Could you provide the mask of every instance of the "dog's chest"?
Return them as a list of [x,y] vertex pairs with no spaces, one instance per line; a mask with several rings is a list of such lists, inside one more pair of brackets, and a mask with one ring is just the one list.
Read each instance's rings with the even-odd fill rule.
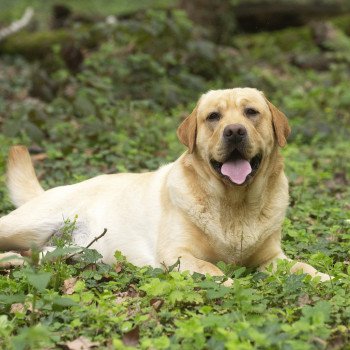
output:
[[266,218],[264,211],[257,207],[255,208],[250,205],[249,210],[247,206],[233,207],[220,203],[209,203],[207,202],[205,206],[201,205],[193,206],[191,216],[193,223],[204,232],[208,238],[208,242],[217,255],[217,259],[230,263],[243,264],[244,260],[253,253],[256,249],[272,232],[272,228],[276,223],[273,217]]

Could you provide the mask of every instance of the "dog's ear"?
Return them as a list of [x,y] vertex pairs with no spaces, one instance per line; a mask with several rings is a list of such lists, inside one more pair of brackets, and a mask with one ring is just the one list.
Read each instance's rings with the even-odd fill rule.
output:
[[197,126],[197,105],[194,110],[192,112],[180,125],[177,130],[177,135],[181,143],[185,145],[189,149],[189,153],[193,153],[195,146],[196,142]]
[[291,129],[289,125],[287,117],[269,101],[266,99],[269,108],[272,115],[272,119],[274,131],[277,139],[278,144],[280,147],[284,147],[287,143],[287,139],[291,132]]

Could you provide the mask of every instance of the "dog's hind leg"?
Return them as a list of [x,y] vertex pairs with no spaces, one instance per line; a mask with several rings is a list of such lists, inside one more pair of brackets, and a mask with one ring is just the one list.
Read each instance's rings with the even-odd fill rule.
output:
[[16,266],[21,266],[24,264],[24,260],[22,256],[20,254],[12,252],[7,252],[5,253],[0,253],[0,268],[8,268]]
[[53,219],[49,217],[42,217],[35,213],[29,213],[21,209],[24,207],[20,207],[20,208],[1,218],[0,219],[0,250],[4,250],[6,251],[13,250],[22,251],[27,250],[34,246],[41,247],[45,244],[58,227],[59,223],[57,219]]
[[32,246],[43,247],[54,233],[58,231],[63,224],[65,218],[69,218],[70,211],[76,203],[72,199],[70,195],[70,185],[65,187],[57,188],[50,190],[31,200],[5,216],[0,218],[0,250],[13,250],[22,251],[30,249]]

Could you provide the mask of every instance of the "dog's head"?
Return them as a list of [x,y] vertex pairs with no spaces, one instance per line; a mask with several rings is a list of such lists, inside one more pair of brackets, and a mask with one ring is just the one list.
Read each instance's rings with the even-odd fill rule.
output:
[[182,122],[178,129],[178,136],[181,142],[188,147],[190,153],[194,153],[207,163],[213,173],[227,183],[235,185],[245,185],[251,182],[263,162],[272,152],[274,148],[278,146],[282,147],[286,144],[286,140],[290,133],[290,129],[286,116],[264,97],[263,93],[255,89],[249,88],[234,88],[236,89],[218,90],[210,91],[201,97],[192,113]]

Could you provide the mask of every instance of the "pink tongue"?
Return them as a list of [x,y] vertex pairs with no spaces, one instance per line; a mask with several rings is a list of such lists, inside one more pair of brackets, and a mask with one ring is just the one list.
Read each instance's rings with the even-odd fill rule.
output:
[[231,181],[237,184],[243,184],[246,179],[246,178],[251,172],[252,171],[250,163],[247,160],[243,159],[236,159],[238,160],[229,161],[223,164],[221,168],[221,173],[229,177]]

